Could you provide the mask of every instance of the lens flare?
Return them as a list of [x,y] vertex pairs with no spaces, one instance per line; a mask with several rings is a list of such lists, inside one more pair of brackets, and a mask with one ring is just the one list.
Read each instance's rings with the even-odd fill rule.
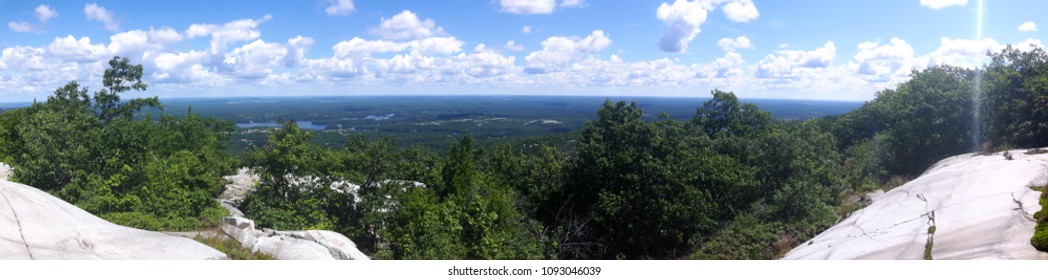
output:
[[[972,96],[971,100],[972,112],[971,130],[972,140],[972,152],[979,152],[982,145],[982,120],[981,116],[982,98],[982,79],[983,69],[977,66],[972,87]],[[983,30],[983,0],[979,0],[977,5],[976,16],[976,40],[981,43]],[[984,54],[977,54],[976,60],[978,65],[982,65]]]

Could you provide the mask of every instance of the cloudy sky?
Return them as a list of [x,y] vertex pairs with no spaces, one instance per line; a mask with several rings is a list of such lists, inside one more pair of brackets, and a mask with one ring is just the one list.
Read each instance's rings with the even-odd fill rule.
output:
[[714,88],[733,91],[743,98],[869,100],[878,91],[906,80],[910,71],[940,64],[974,67],[984,62],[984,53],[1011,45],[1026,49],[1043,45],[1045,34],[1039,24],[1048,24],[1048,0],[987,1],[969,0],[812,1],[742,0],[474,0],[170,1],[37,2],[0,0],[0,22],[7,24],[0,32],[0,102],[39,100],[72,79],[97,90],[107,61],[118,54],[144,66],[149,96],[186,97],[297,95],[533,94],[552,95],[676,95],[705,96]]

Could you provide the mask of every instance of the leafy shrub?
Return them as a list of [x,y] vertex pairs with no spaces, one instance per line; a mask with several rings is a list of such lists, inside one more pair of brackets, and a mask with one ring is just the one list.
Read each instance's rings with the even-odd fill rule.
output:
[[197,236],[193,239],[226,254],[229,260],[271,260],[275,258],[267,254],[259,252],[252,252],[252,250],[248,248],[242,247],[238,241],[229,238],[209,237]]

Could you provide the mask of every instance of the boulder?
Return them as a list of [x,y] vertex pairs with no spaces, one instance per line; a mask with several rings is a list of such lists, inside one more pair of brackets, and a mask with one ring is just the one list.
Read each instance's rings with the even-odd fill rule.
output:
[[38,189],[12,182],[0,181],[0,259],[109,259],[132,260],[182,260],[225,259],[226,255],[212,248],[187,238],[117,225],[104,220]]
[[7,181],[12,171],[12,167],[4,163],[0,162],[0,181]]
[[345,236],[336,232],[319,230],[291,231],[278,231],[267,229],[257,230],[253,221],[242,217],[227,217],[220,228],[224,233],[237,240],[244,248],[249,248],[254,252],[261,252],[282,260],[369,260],[367,256],[358,250],[353,242]]
[[1031,215],[1041,209],[1038,200],[1041,191],[1035,191],[1031,186],[1044,186],[1048,181],[1048,154],[1026,155],[1023,150],[1012,150],[1013,161],[999,155],[982,155],[968,154],[951,157],[937,163],[918,178],[883,194],[867,196],[873,200],[868,206],[855,212],[841,222],[787,253],[784,259],[924,259],[926,247],[932,259],[1048,259],[1048,253],[1037,251],[1030,243],[1036,224]]
[[223,178],[230,181],[230,184],[225,185],[225,188],[220,197],[220,201],[224,204],[228,204],[235,207],[240,205],[246,196],[248,192],[252,191],[259,180],[260,180],[258,175],[251,172],[250,168],[244,167],[238,169],[237,175],[224,176]]

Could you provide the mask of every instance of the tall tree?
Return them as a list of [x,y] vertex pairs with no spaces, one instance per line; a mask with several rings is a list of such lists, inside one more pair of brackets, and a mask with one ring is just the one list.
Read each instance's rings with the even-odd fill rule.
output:
[[143,73],[143,67],[139,64],[132,65],[127,57],[123,58],[115,56],[108,62],[109,68],[105,70],[103,78],[103,86],[106,88],[95,93],[94,98],[96,110],[102,120],[107,123],[114,118],[121,117],[129,118],[136,112],[140,110],[144,107],[163,107],[157,97],[142,99],[138,98],[132,99],[125,103],[121,103],[119,95],[133,89],[139,91],[143,91],[147,89],[148,85],[141,80]]

